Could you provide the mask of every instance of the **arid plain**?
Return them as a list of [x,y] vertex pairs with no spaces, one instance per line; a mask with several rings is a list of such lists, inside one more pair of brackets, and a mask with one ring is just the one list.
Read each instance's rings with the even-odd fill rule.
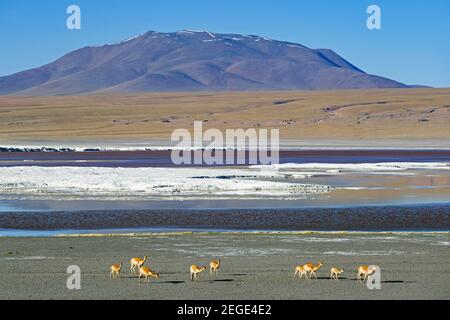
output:
[[390,141],[394,140],[417,141],[419,145],[429,146],[428,141],[448,143],[450,135],[450,89],[415,89],[356,90],[336,91],[301,91],[209,93],[175,93],[119,94],[76,96],[26,97],[0,96],[0,143],[51,141],[62,144],[66,141],[79,141],[90,142],[124,140],[128,141],[159,140],[169,140],[173,130],[179,128],[192,129],[194,120],[204,120],[204,128],[279,128],[281,140],[313,140],[317,141],[338,140],[347,141],[370,140]]
[[[260,234],[227,234],[207,233],[203,234],[173,234],[95,237],[1,238],[0,266],[3,271],[0,275],[1,290],[0,299],[231,299],[376,299],[448,299],[448,266],[450,259],[448,247],[448,233],[404,234],[367,234],[361,233],[301,234],[290,233]],[[381,270],[381,290],[369,290],[365,284],[356,281],[357,265],[378,264]],[[130,257],[145,255],[149,257],[145,265],[160,273],[160,279],[151,279],[149,283],[139,283],[137,276],[130,273]],[[208,270],[200,274],[198,282],[189,281],[189,266],[193,264],[208,265],[209,260],[221,258],[221,265],[217,277],[210,277]],[[317,272],[318,280],[293,279],[294,267],[309,261],[316,263],[321,260],[325,265]],[[69,276],[66,272],[67,266],[75,264],[81,268],[81,290],[67,290],[66,283]],[[111,264],[123,262],[122,279],[109,279],[109,273]],[[330,270],[334,265],[344,269],[340,280],[329,280]]]

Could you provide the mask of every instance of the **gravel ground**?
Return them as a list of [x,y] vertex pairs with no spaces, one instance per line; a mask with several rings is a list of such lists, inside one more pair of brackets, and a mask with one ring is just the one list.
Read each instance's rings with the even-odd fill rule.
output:
[[[165,234],[153,235],[26,238],[0,238],[0,299],[232,299],[450,299],[450,277],[448,271],[450,264],[450,233],[325,233],[303,234],[281,233],[199,233],[195,234]],[[161,278],[140,285],[136,276],[130,274],[129,261],[131,257],[149,255],[146,265],[161,273]],[[364,264],[380,265],[381,271],[381,290],[369,290],[366,285],[356,281],[356,266]],[[207,271],[201,274],[199,282],[190,282],[188,268],[192,264],[207,265],[212,258],[221,258],[222,265],[218,276],[213,280]],[[309,262],[324,261],[324,266],[318,272],[318,280],[293,280],[294,265]],[[81,290],[67,290],[66,283],[68,276],[66,270],[69,265],[78,265],[81,269]],[[109,265],[122,261],[124,265],[121,279],[115,280],[109,278]],[[331,266],[338,266],[346,269],[340,281],[332,281],[328,279]]]

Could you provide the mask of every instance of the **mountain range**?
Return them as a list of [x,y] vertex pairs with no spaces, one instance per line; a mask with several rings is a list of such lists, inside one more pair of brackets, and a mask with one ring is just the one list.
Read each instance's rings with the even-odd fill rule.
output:
[[330,49],[312,49],[296,43],[275,40],[253,35],[223,34],[201,31],[183,30],[178,32],[166,33],[151,31],[118,43],[99,46],[88,46],[69,53],[49,64],[0,78],[0,94],[29,95],[72,95],[113,92],[124,93],[128,92],[207,91],[293,90],[323,90],[346,89],[391,88],[407,88],[408,86],[393,80],[366,73],[349,62]]

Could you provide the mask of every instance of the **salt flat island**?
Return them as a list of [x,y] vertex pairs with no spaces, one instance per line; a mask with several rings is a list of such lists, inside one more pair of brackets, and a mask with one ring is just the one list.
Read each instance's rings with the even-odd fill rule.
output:
[[280,199],[304,195],[328,193],[332,190],[331,186],[306,183],[301,182],[305,175],[299,173],[298,177],[291,174],[284,174],[276,170],[252,168],[241,169],[203,168],[113,168],[83,167],[0,167],[0,194],[7,199],[19,198],[24,199],[43,198],[64,199],[156,199],[161,198],[165,200],[180,199],[217,199],[233,197],[239,199],[258,197]]
[[358,204],[358,196],[383,198],[393,192],[397,194],[403,193],[404,199],[426,197],[433,202],[445,202],[448,196],[450,173],[450,162],[392,162],[390,163],[360,163],[356,164],[338,163],[291,163],[270,166],[228,167],[179,167],[96,167],[94,163],[87,166],[44,166],[12,166],[0,167],[0,200],[148,200],[234,200],[301,200],[322,199],[324,204],[346,198],[350,204]]
[[[351,180],[364,174],[374,177],[381,176],[395,176],[399,178],[442,176],[447,179],[450,173],[450,163],[422,162],[424,163],[381,163],[335,164],[326,163],[286,164],[267,166],[253,166],[242,168],[162,168],[154,167],[144,168],[73,167],[23,166],[0,167],[0,195],[2,199],[110,199],[146,199],[182,200],[193,199],[255,199],[259,198],[279,200],[294,200],[301,196],[323,194],[330,194],[333,190],[350,191],[382,189],[366,185],[351,185],[331,186],[336,178]],[[437,189],[449,188],[446,184],[428,187]]]

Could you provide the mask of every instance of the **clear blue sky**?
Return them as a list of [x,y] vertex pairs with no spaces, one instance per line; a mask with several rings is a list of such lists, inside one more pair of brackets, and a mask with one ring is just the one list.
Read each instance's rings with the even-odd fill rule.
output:
[[[44,0],[36,1],[14,0],[0,0],[0,76],[48,63],[70,51],[88,45],[101,44],[115,42],[149,30],[162,31],[175,31],[183,29],[196,29],[227,33],[255,34],[281,40],[297,42],[312,48],[331,48],[354,64],[367,72],[385,76],[409,84],[420,84],[450,87],[450,0],[289,0],[126,0]],[[378,4],[382,10],[382,30],[371,31],[366,28],[366,9],[369,4]],[[66,29],[66,7],[72,4],[80,5],[82,12],[82,30],[76,31]]]

